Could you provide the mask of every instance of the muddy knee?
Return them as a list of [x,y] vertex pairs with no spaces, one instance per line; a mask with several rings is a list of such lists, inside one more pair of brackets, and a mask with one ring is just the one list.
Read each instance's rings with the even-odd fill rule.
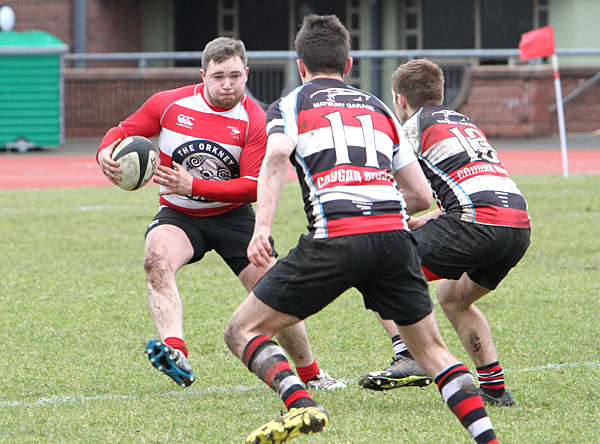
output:
[[166,286],[167,284],[167,277],[171,270],[171,269],[167,262],[165,257],[153,252],[150,252],[145,255],[143,264],[146,274],[148,285],[157,290]]

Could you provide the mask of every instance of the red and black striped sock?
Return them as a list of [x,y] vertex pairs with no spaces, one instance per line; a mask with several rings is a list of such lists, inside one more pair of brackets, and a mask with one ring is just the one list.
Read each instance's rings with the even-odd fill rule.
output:
[[278,344],[266,336],[258,335],[249,341],[244,350],[242,356],[242,360],[249,370],[254,373],[273,390],[277,393],[288,409],[299,407],[315,406],[317,405],[306,390],[299,378],[295,375],[290,366],[285,354]]
[[165,343],[172,348],[179,350],[183,353],[186,358],[188,357],[188,351],[185,343],[183,339],[176,337],[166,337],[163,342]]
[[319,367],[315,360],[313,360],[313,363],[308,366],[302,367],[295,366],[298,374],[302,382],[306,383],[314,379],[318,375],[319,371]]
[[496,437],[491,421],[486,412],[483,401],[477,390],[474,380],[467,367],[461,363],[457,363],[447,368],[435,377],[435,381],[444,399],[448,406],[475,440],[477,444],[498,444],[499,442]]
[[488,395],[495,397],[501,397],[505,390],[505,383],[503,370],[498,361],[481,367],[476,367],[479,382],[481,390]]

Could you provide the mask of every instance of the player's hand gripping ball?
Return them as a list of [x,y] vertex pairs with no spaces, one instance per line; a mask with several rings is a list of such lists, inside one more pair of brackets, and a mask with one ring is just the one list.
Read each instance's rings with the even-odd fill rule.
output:
[[117,161],[122,172],[120,174],[121,180],[117,181],[117,185],[122,189],[131,191],[139,189],[148,183],[152,177],[156,169],[158,163],[159,155],[157,148],[153,145],[151,141],[141,136],[134,136],[126,138],[118,144],[111,156],[113,160]]

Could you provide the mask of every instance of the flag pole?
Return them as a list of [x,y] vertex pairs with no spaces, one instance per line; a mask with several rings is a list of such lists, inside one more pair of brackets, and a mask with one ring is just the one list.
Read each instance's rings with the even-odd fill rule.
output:
[[569,178],[568,164],[567,147],[565,125],[561,84],[560,79],[557,54],[555,53],[551,56],[554,74],[554,79],[557,107],[560,143],[563,171],[563,178]]

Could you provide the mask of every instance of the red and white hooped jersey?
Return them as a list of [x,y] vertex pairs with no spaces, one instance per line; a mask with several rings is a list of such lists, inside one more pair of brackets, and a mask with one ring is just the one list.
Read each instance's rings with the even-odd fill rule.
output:
[[[138,135],[149,137],[158,136],[161,164],[170,166],[172,161],[177,162],[189,171],[193,177],[209,180],[224,181],[239,178],[246,178],[257,182],[261,164],[264,157],[266,146],[265,113],[255,101],[245,95],[237,105],[230,109],[221,109],[210,106],[203,97],[204,84],[198,84],[167,91],[159,92],[146,101],[138,110],[119,125],[125,136]],[[227,212],[243,204],[217,202],[198,196],[167,195],[160,197],[160,204],[194,216],[209,216]]]
[[393,172],[415,161],[416,157],[411,153],[399,124],[389,109],[378,99],[372,95],[351,87],[339,80],[319,78],[297,88],[285,97],[272,104],[267,113],[267,134],[283,133],[291,137],[296,145],[290,159],[296,170],[302,190],[310,237],[319,238],[333,237],[363,233],[407,229],[406,222],[405,204],[393,178]]
[[498,159],[497,154],[482,131],[467,117],[449,108],[441,106],[428,106],[422,108],[409,119],[403,126],[408,141],[411,145],[434,192],[439,206],[446,213],[456,213],[464,221],[490,225],[524,228],[530,227],[530,218],[527,211],[527,202]]

